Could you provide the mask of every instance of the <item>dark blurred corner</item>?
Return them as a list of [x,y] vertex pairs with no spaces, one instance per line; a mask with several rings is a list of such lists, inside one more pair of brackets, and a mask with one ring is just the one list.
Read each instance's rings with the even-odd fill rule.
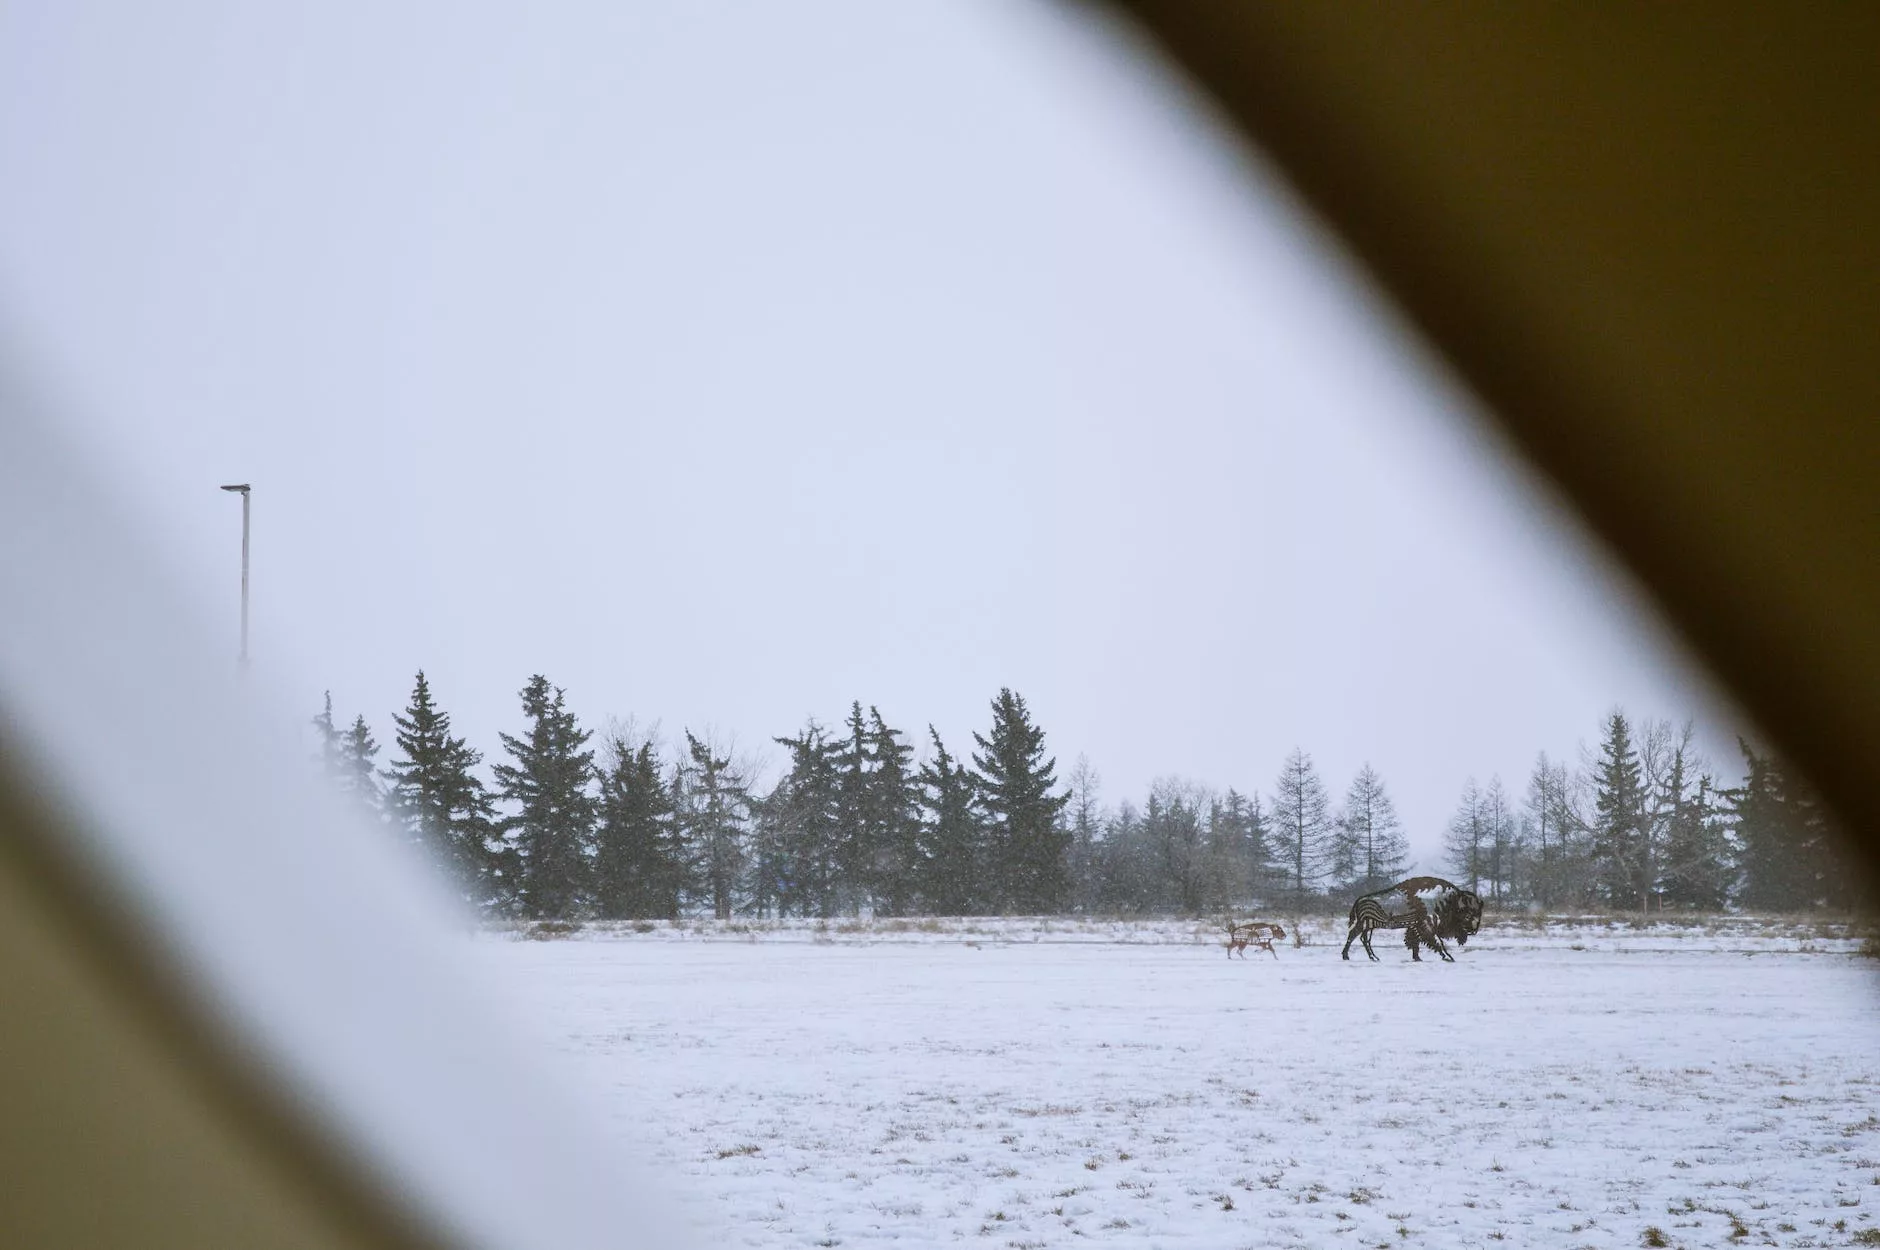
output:
[[[1880,9],[1869,6],[1397,6],[1144,3],[1123,6],[1285,170],[1544,470],[1551,473],[1780,748],[1825,792],[1870,864],[1880,850],[1880,794],[1869,781],[1880,762],[1880,385],[1876,381],[1880,203]],[[135,936],[98,922],[98,903],[66,891],[39,852],[59,841],[59,813],[29,797],[21,757],[0,724],[0,948],[4,949],[0,1155],[8,1180],[3,1220],[9,1245],[298,1246],[421,1244],[421,1236],[334,1167],[309,1125],[257,1108],[140,969]]]
[[1242,4],[1125,0],[1121,7],[1271,156],[1491,410],[1526,454],[1556,480],[1783,754],[1824,794],[1871,873],[1880,852],[1880,436],[1880,8],[1868,5],[1711,6]]
[[80,880],[45,850],[70,836],[56,807],[37,793],[4,724],[0,724],[0,1094],[0,1224],[6,1245],[18,1247],[136,1247],[140,1250],[198,1250],[214,1246],[322,1250],[433,1246],[408,1221],[349,1182],[309,1125],[282,1115],[279,1101],[255,1098],[246,1073],[237,1073],[208,1023],[187,1010],[180,987],[149,964],[151,938],[125,929],[126,917],[103,898],[100,882]]

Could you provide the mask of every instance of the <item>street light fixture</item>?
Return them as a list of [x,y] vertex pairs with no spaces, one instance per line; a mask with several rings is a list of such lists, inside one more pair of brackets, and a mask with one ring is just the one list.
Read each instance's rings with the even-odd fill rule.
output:
[[249,631],[249,561],[250,531],[250,483],[222,485],[222,490],[241,494],[242,504],[241,637],[239,663],[245,672],[249,659],[248,647]]

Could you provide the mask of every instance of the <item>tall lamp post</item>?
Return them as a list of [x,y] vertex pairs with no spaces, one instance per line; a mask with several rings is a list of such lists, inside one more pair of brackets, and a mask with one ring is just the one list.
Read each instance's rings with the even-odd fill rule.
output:
[[241,639],[239,662],[245,672],[249,659],[249,555],[250,533],[250,483],[222,485],[223,490],[240,494],[242,501]]

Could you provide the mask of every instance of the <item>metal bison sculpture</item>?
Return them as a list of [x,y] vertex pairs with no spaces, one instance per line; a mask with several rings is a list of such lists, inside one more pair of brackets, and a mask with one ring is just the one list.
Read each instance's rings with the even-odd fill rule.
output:
[[1461,946],[1479,930],[1483,908],[1479,896],[1439,877],[1419,876],[1359,897],[1349,910],[1349,932],[1340,957],[1348,960],[1352,943],[1357,940],[1372,960],[1378,959],[1370,938],[1377,929],[1404,930],[1404,942],[1415,961],[1421,961],[1420,949],[1426,945],[1446,961],[1454,961],[1444,941],[1450,940]]

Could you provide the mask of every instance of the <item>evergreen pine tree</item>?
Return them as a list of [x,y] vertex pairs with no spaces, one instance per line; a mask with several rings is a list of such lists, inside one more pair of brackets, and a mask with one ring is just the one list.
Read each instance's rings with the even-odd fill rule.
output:
[[1169,848],[1166,844],[1169,824],[1162,795],[1153,783],[1143,805],[1136,813],[1131,830],[1136,853],[1132,856],[1140,876],[1134,892],[1140,909],[1165,914],[1171,909],[1172,888]]
[[870,788],[871,763],[866,723],[859,700],[854,702],[847,720],[837,759],[839,824],[835,858],[837,893],[843,909],[857,914],[866,899],[871,898],[876,884],[873,878],[875,851]]
[[1350,894],[1362,894],[1388,886],[1403,877],[1408,857],[1408,844],[1393,803],[1379,775],[1367,761],[1351,783],[1338,824],[1337,838],[1346,848],[1339,857],[1351,865],[1350,875],[1343,885]]
[[350,728],[340,739],[338,784],[369,821],[379,824],[385,818],[386,797],[381,787],[375,762],[380,750],[363,715],[358,715]]
[[331,693],[327,691],[324,695],[323,711],[310,719],[316,732],[317,750],[313,758],[321,765],[322,775],[332,782],[337,783],[342,775],[341,734],[335,723]]
[[485,910],[507,910],[513,901],[515,882],[514,860],[498,842],[491,798],[474,770],[482,757],[460,737],[451,736],[449,716],[435,705],[425,673],[419,671],[407,710],[393,716],[397,755],[386,770],[388,812],[413,842],[457,884],[469,902]]
[[973,757],[975,777],[987,815],[991,881],[1000,910],[1031,914],[1061,911],[1068,893],[1064,854],[1069,836],[1057,820],[1069,797],[1055,792],[1055,759],[1046,759],[1043,731],[1032,722],[1024,700],[1006,687],[992,703],[993,722],[989,736],[973,735],[979,748]]
[[1798,776],[1791,784],[1792,801],[1796,811],[1798,840],[1797,854],[1803,876],[1808,885],[1806,905],[1839,910],[1870,909],[1872,897],[1871,883],[1862,867],[1844,856],[1842,836],[1820,796]]
[[1212,795],[1207,802],[1207,820],[1203,858],[1207,866],[1201,889],[1201,909],[1214,914],[1233,914],[1243,909],[1254,888],[1254,876],[1246,860],[1246,796],[1231,788],[1226,795]]
[[683,773],[681,815],[696,861],[694,876],[719,921],[733,917],[748,858],[747,838],[752,816],[752,801],[745,778],[729,758],[686,731],[688,758]]
[[655,746],[649,740],[635,747],[624,738],[615,738],[609,745],[612,766],[601,776],[591,889],[596,913],[603,919],[678,919],[686,881],[686,860],[672,802]]
[[1729,850],[1725,828],[1717,813],[1709,776],[1700,776],[1694,789],[1687,782],[1685,750],[1681,746],[1676,752],[1656,803],[1665,821],[1659,887],[1664,903],[1672,906],[1702,910],[1719,910],[1726,902],[1730,875]]
[[1742,786],[1729,793],[1742,876],[1740,900],[1744,906],[1764,910],[1790,911],[1828,907],[1840,909],[1867,905],[1869,896],[1867,880],[1840,854],[1839,839],[1820,800],[1773,756],[1759,755],[1742,743],[1748,773]]
[[1294,916],[1302,915],[1319,886],[1330,823],[1328,797],[1309,756],[1298,747],[1288,757],[1276,784],[1269,827],[1282,877],[1281,888]]
[[1250,878],[1241,853],[1243,834],[1239,823],[1245,813],[1245,799],[1230,790],[1229,795],[1236,806],[1230,806],[1229,797],[1210,795],[1205,815],[1204,828],[1202,909],[1207,913],[1231,915],[1250,892]]
[[1139,813],[1132,801],[1125,799],[1119,804],[1106,824],[1103,838],[1098,844],[1099,897],[1102,910],[1112,913],[1127,914],[1145,910],[1149,904],[1147,887],[1152,873],[1152,865],[1144,849],[1143,840],[1138,834]]
[[1641,765],[1632,744],[1630,726],[1622,712],[1615,710],[1610,716],[1595,773],[1596,792],[1592,850],[1594,872],[1602,900],[1611,908],[1647,907],[1651,889],[1649,833],[1646,823]]
[[796,737],[774,739],[790,752],[791,768],[765,802],[759,820],[758,876],[760,893],[773,895],[779,915],[812,915],[827,919],[837,915],[838,860],[843,816],[840,791],[839,743],[830,743],[824,730],[813,721]]
[[501,734],[501,741],[512,762],[497,765],[494,770],[502,796],[512,808],[502,826],[521,859],[521,906],[525,914],[538,918],[563,918],[576,915],[586,900],[595,815],[593,751],[583,749],[589,737],[565,707],[564,692],[537,673],[519,693],[529,728],[524,737]]
[[760,918],[787,917],[800,905],[791,895],[795,867],[789,855],[789,779],[786,775],[768,793],[760,797],[753,795],[746,879],[749,911]]
[[1155,851],[1156,881],[1154,904],[1157,909],[1190,916],[1199,915],[1203,909],[1207,868],[1202,807],[1196,787],[1171,777],[1153,782],[1139,830]]
[[919,887],[924,874],[917,782],[911,766],[912,748],[901,740],[900,732],[887,726],[877,708],[870,706],[865,742],[871,767],[868,775],[866,811],[873,850],[872,876],[877,914],[896,917],[911,914],[919,900]]
[[922,831],[924,880],[921,892],[930,911],[940,915],[975,915],[990,910],[984,885],[984,821],[977,788],[971,772],[950,755],[934,727],[928,726],[934,754],[917,773],[926,817]]
[[1805,905],[1806,885],[1794,852],[1797,839],[1791,827],[1786,779],[1778,762],[1771,756],[1757,754],[1746,741],[1738,740],[1745,759],[1746,775],[1742,785],[1729,792],[1742,873],[1740,902],[1750,909],[1783,911],[1796,910]]
[[1216,819],[1233,861],[1232,882],[1233,890],[1228,901],[1237,909],[1263,899],[1275,890],[1280,874],[1273,860],[1266,815],[1259,795],[1244,796],[1231,787],[1220,801]]
[[317,735],[318,747],[315,757],[328,781],[370,822],[377,823],[385,818],[386,803],[374,761],[380,749],[363,716],[357,716],[349,729],[341,730],[335,722],[330,691],[325,693],[322,711],[311,720]]
[[675,762],[669,773],[667,787],[669,805],[673,811],[684,884],[680,900],[680,913],[706,895],[704,874],[706,859],[705,850],[694,840],[697,830],[693,815],[689,735],[687,757]]

